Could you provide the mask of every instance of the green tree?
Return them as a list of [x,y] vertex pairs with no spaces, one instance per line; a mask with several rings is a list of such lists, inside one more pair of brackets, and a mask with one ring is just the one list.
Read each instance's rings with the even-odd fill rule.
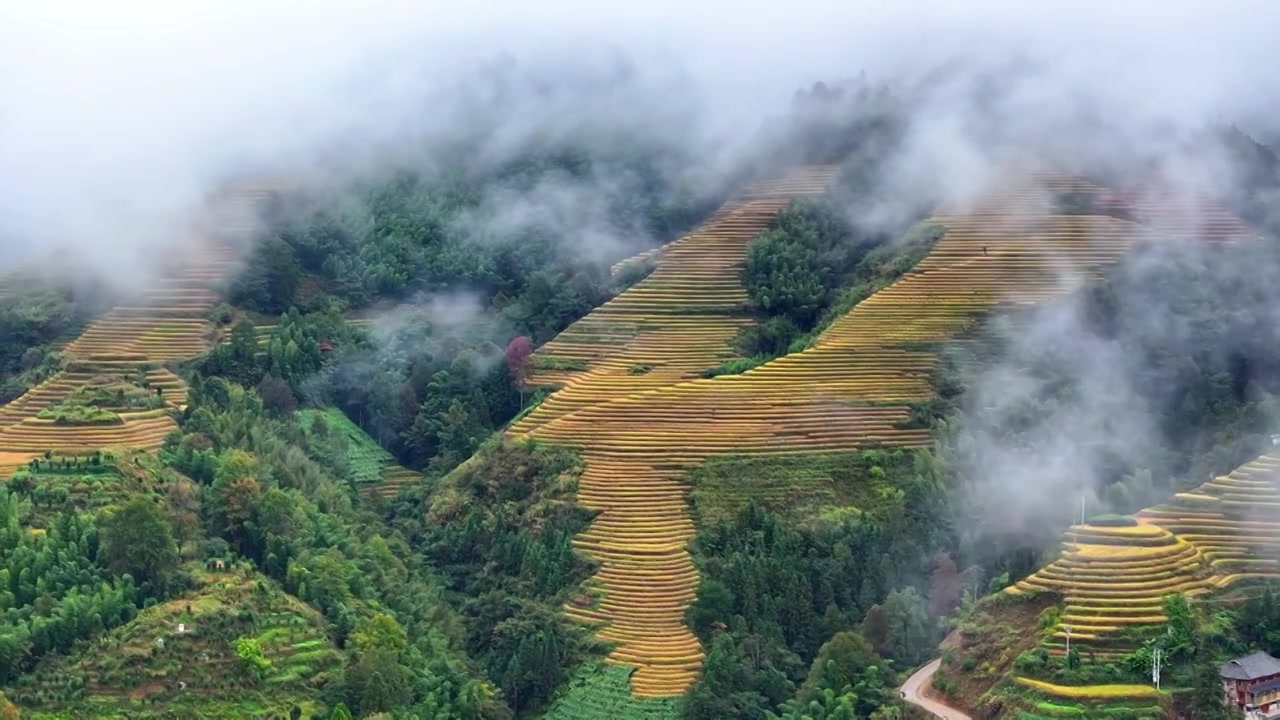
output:
[[215,524],[220,525],[221,533],[241,552],[249,552],[251,539],[249,533],[256,510],[257,504],[262,494],[261,487],[255,477],[243,476],[223,482],[214,482],[215,502],[212,509]]
[[270,412],[277,416],[287,416],[298,408],[297,399],[288,382],[276,376],[268,375],[263,378],[256,388],[263,401],[264,407]]
[[842,632],[836,634],[821,648],[797,697],[800,703],[806,705],[827,690],[833,691],[838,695],[853,691],[856,695],[850,705],[864,716],[881,705],[885,699],[885,682],[893,679],[881,677],[880,660],[867,640],[852,632]]
[[266,657],[260,644],[256,639],[249,637],[240,637],[234,641],[233,646],[242,667],[254,680],[264,680],[271,668],[271,661]]
[[442,469],[449,469],[460,463],[472,454],[489,431],[472,405],[454,399],[438,422],[439,455],[434,463]]
[[359,658],[347,669],[346,678],[348,699],[362,716],[379,712],[390,712],[405,707],[412,698],[411,674],[408,668],[401,664],[394,649],[374,647],[360,654]]
[[367,619],[361,621],[353,632],[350,640],[357,653],[361,654],[379,648],[390,650],[398,656],[407,649],[407,640],[405,631],[390,613],[381,612]]
[[272,237],[259,244],[255,254],[254,262],[248,264],[245,272],[240,276],[232,289],[232,301],[239,305],[248,304],[268,312],[277,313],[285,311],[292,302],[301,280],[301,268],[292,246],[281,237]]
[[909,665],[923,659],[931,649],[933,634],[930,627],[930,616],[927,603],[912,586],[889,593],[883,605],[888,622],[890,655],[896,660]]
[[765,717],[769,720],[858,720],[866,715],[858,715],[856,707],[857,698],[852,691],[840,694],[828,688],[816,694],[806,702],[802,703],[797,701],[789,702],[783,707],[780,716],[767,711]]
[[1166,596],[1162,602],[1162,609],[1168,619],[1166,630],[1166,638],[1163,646],[1169,658],[1174,661],[1188,659],[1194,656],[1196,648],[1196,620],[1195,613],[1185,595],[1179,593]]
[[156,589],[164,589],[178,565],[177,549],[171,528],[157,504],[148,496],[138,495],[119,506],[105,510],[99,515],[100,541],[99,552],[104,563],[113,573],[130,575],[140,583],[149,583]]
[[[809,670],[809,675],[800,691],[800,702],[807,703],[825,689],[841,693],[864,682],[864,674],[873,667],[877,667],[879,658],[869,642],[857,633],[837,633],[823,645]],[[867,698],[879,704],[880,698]]]
[[254,324],[247,317],[242,319],[232,328],[228,343],[217,345],[210,357],[208,370],[242,385],[251,386],[258,382],[261,376],[257,358],[257,333]]
[[214,478],[215,484],[224,484],[243,477],[258,478],[262,472],[261,463],[250,453],[242,449],[234,448],[226,451],[219,456]]
[[29,633],[25,625],[20,626],[0,632],[0,681],[7,681],[15,677],[20,673],[32,650],[32,644]]
[[709,634],[715,624],[724,622],[732,616],[734,608],[734,595],[724,583],[715,578],[704,577],[700,580],[696,598],[687,611],[687,620],[694,632],[703,635]]
[[180,477],[168,482],[165,491],[165,504],[169,521],[180,553],[184,545],[198,536],[199,526],[198,511],[199,507],[198,488],[188,479]]
[[1187,700],[1189,715],[1197,720],[1227,720],[1238,716],[1228,710],[1223,701],[1223,687],[1217,663],[1205,659],[1193,665],[1191,687]]
[[772,315],[786,317],[803,329],[811,327],[830,300],[835,290],[835,276],[848,264],[839,252],[853,247],[853,243],[847,242],[848,228],[840,227],[833,213],[823,212],[817,204],[798,203],[775,218],[774,227],[749,244],[743,273],[748,293],[758,308]]

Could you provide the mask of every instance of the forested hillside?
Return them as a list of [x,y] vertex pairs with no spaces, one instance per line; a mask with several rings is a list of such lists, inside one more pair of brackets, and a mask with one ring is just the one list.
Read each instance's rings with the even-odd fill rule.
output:
[[[785,123],[762,134],[757,152],[711,174],[685,148],[637,127],[529,137],[497,154],[483,125],[424,156],[408,147],[391,167],[354,161],[335,177],[240,183],[210,201],[212,210],[252,207],[260,222],[223,224],[147,287],[121,301],[79,288],[8,283],[0,303],[5,408],[0,409],[0,611],[0,717],[425,718],[913,718],[896,689],[909,671],[942,652],[945,667],[932,684],[955,704],[996,715],[1146,717],[1166,706],[1205,707],[1205,678],[1178,674],[1174,696],[1136,689],[1158,627],[1171,626],[1171,657],[1202,665],[1246,643],[1273,642],[1274,600],[1266,593],[1221,614],[1242,580],[1273,582],[1269,520],[1239,516],[1238,504],[1270,504],[1278,466],[1269,456],[1203,485],[1260,455],[1276,428],[1280,370],[1273,357],[1277,231],[1275,154],[1234,129],[1210,136],[1245,170],[1238,197],[1188,191],[1157,172],[1138,179],[1019,167],[967,198],[901,192],[900,161],[919,129],[911,98],[860,81],[799,93]],[[1075,624],[1079,646],[1061,647],[1062,626]]]
[[[2,449],[10,464],[10,626],[3,636],[6,694],[28,715],[364,717],[381,712],[429,717],[522,717],[573,712],[568,687],[592,686],[633,708],[626,682],[598,664],[609,649],[564,615],[562,606],[591,595],[592,562],[570,542],[591,522],[592,512],[575,503],[582,463],[575,449],[500,440],[493,432],[544,397],[524,382],[538,364],[527,353],[650,272],[660,261],[611,265],[640,250],[658,246],[708,215],[721,199],[669,184],[672,160],[652,150],[614,144],[603,155],[592,148],[547,148],[479,172],[462,164],[361,178],[334,204],[326,194],[242,192],[261,200],[269,229],[245,264],[232,274],[221,244],[178,263],[155,288],[110,310],[22,290],[12,295],[15,332],[29,358],[13,358],[5,374],[32,389],[5,408]],[[566,218],[549,213],[494,218],[494,205],[512,197],[531,204],[562,193],[578,219],[573,193],[603,183],[610,192],[592,194],[591,234],[565,241]],[[786,139],[787,154],[831,153],[811,127]],[[785,176],[787,165],[774,156],[742,171],[766,184]],[[839,238],[828,234],[814,252],[831,252]],[[658,703],[659,715],[680,712],[676,703]],[[43,344],[66,343],[46,361]],[[92,312],[106,313],[76,338]],[[483,462],[457,467],[480,448]],[[785,180],[776,210],[790,202]],[[823,282],[825,296],[839,288],[835,278]],[[233,243],[239,226],[219,229]],[[851,273],[861,251],[837,272]],[[755,236],[738,234],[740,249]]]

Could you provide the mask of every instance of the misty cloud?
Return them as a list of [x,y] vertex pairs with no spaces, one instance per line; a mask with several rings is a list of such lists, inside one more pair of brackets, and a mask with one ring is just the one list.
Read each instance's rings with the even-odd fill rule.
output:
[[1280,263],[1274,241],[1219,248],[1152,230],[1116,269],[1103,289],[1085,289],[1045,305],[993,319],[988,329],[989,342],[962,367],[958,425],[944,433],[947,459],[965,480],[966,531],[987,538],[1021,538],[1034,546],[1051,547],[1060,529],[1079,520],[1082,496],[1087,517],[1109,511],[1129,512],[1162,501],[1175,491],[1188,489],[1251,458],[1265,447],[1266,434],[1277,429],[1277,364],[1271,359],[1280,336]]
[[[721,169],[750,149],[761,121],[780,112],[797,86],[851,76],[862,70],[889,82],[913,103],[913,135],[902,163],[904,177],[964,196],[1001,173],[1003,148],[1041,146],[1058,159],[1108,159],[1116,149],[1145,151],[1221,117],[1260,119],[1278,96],[1268,35],[1280,8],[1261,1],[1215,7],[1153,3],[1050,3],[976,2],[953,6],[906,3],[699,4],[643,3],[604,5],[577,0],[539,7],[520,3],[310,2],[135,2],[108,6],[69,0],[8,4],[0,15],[0,228],[5,266],[71,253],[92,271],[122,280],[151,270],[153,250],[190,242],[189,215],[205,194],[229,175],[330,165],[338,155],[395,158],[397,148],[429,156],[441,141],[484,131],[488,160],[531,142],[600,129],[658,134],[706,159],[700,166]],[[474,80],[496,64],[515,63],[548,82],[518,85],[495,103]]]
[[422,293],[389,309],[376,312],[370,317],[369,330],[372,339],[376,345],[387,345],[399,342],[413,342],[423,340],[423,329],[430,328],[429,335],[438,340],[446,338],[460,338],[465,331],[482,323],[491,323],[497,320],[488,316],[482,299],[478,294],[464,291],[456,291],[445,293]]
[[967,439],[956,457],[973,481],[968,490],[986,520],[1001,518],[1023,533],[1039,526],[1053,529],[1078,520],[1080,497],[1086,497],[1088,515],[1099,513],[1097,494],[1108,471],[1120,463],[1128,467],[1141,466],[1158,433],[1152,410],[1133,386],[1134,363],[1122,341],[1099,336],[1084,320],[1079,302],[1070,300],[1033,311],[1020,320],[997,319],[991,330],[1002,348],[998,361],[981,364],[966,376],[961,421]]
[[654,240],[636,218],[620,218],[618,204],[642,193],[638,178],[628,177],[600,168],[593,168],[585,177],[577,178],[561,172],[543,174],[530,188],[499,185],[486,193],[477,207],[465,212],[454,223],[454,230],[483,243],[488,239],[506,239],[532,233],[549,237],[569,256],[589,262],[606,263],[651,247]]

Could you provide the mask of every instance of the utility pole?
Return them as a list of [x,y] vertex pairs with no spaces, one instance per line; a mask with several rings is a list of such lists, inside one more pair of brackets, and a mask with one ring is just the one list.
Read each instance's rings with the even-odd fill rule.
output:
[[1066,653],[1064,657],[1067,665],[1069,668],[1070,648],[1070,644],[1072,629],[1072,625],[1061,625],[1066,635]]
[[1083,526],[1085,523],[1085,496],[1082,489],[1082,494],[1080,499],[1081,505],[1081,517],[1080,524]]
[[1160,687],[1160,677],[1162,666],[1162,649],[1158,646],[1152,651],[1152,679],[1155,687],[1158,691]]

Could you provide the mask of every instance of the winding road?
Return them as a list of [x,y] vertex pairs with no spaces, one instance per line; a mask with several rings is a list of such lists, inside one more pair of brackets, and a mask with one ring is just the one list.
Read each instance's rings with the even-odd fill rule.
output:
[[924,690],[930,686],[933,675],[940,666],[941,659],[935,659],[915,672],[900,688],[903,697],[906,701],[922,708],[943,720],[973,720],[970,716],[925,696]]

